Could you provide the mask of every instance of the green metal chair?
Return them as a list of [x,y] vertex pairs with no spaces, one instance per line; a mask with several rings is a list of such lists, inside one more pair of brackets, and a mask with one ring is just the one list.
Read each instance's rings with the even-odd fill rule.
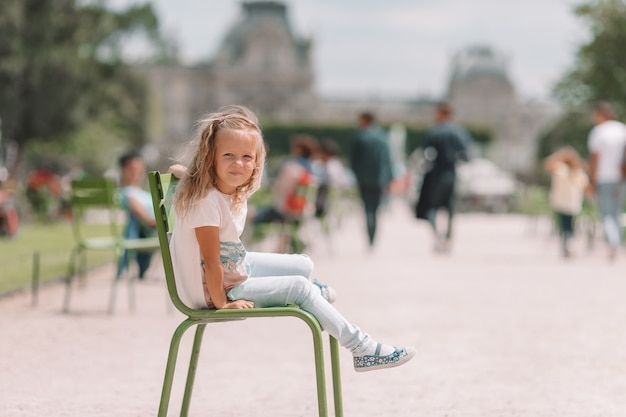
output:
[[[108,313],[112,314],[114,310],[117,284],[126,268],[118,267],[124,251],[155,250],[159,248],[159,241],[157,237],[141,239],[124,239],[121,234],[119,198],[116,184],[112,179],[100,177],[88,177],[73,180],[70,197],[70,203],[72,211],[72,228],[76,244],[72,250],[69,261],[63,310],[65,313],[69,312],[70,299],[74,277],[84,275],[86,268],[86,256],[88,251],[112,251],[117,271],[112,283]],[[109,226],[107,235],[93,236],[86,232],[84,222],[87,212],[98,208]],[[134,277],[129,277],[129,305],[132,312],[135,308],[134,283]]]
[[[236,309],[194,309],[183,304],[178,295],[172,263],[168,237],[173,229],[173,216],[171,208],[173,196],[177,181],[171,174],[163,174],[156,171],[147,173],[153,200],[158,234],[169,295],[174,306],[187,317],[175,330],[171,341],[163,384],[158,416],[165,417],[168,409],[180,342],[183,335],[190,327],[197,326],[190,358],[180,416],[186,417],[188,413],[202,340],[206,325],[210,323],[261,317],[291,316],[304,321],[311,328],[313,339],[317,388],[318,410],[319,416],[327,417],[328,413],[322,332],[319,322],[310,314],[293,305],[269,308]],[[329,335],[335,417],[343,417],[338,341]]]

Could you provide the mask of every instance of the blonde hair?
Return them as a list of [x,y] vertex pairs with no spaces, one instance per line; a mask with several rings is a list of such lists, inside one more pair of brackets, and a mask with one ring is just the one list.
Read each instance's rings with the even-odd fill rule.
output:
[[259,123],[255,114],[244,106],[230,105],[221,108],[216,112],[206,115],[197,122],[196,134],[189,144],[187,152],[191,157],[188,163],[183,162],[187,167],[187,173],[181,180],[177,188],[174,207],[178,214],[183,216],[212,189],[216,189],[217,177],[215,166],[216,136],[219,131],[226,129],[245,131],[253,131],[257,137],[255,166],[252,175],[247,182],[235,190],[233,203],[236,208],[245,202],[261,185],[266,154],[264,141]]

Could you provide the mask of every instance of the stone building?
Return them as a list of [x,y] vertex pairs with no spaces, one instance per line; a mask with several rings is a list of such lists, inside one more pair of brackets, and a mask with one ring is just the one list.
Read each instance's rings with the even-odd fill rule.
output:
[[486,156],[512,172],[525,172],[532,164],[536,156],[536,139],[548,116],[547,109],[541,106],[522,104],[508,75],[508,63],[505,55],[486,45],[474,45],[459,51],[454,57],[452,63],[452,72],[449,83],[447,97],[455,112],[455,120],[461,124],[487,127],[492,132],[493,142],[486,152]]
[[176,147],[191,134],[189,129],[196,120],[208,110],[216,109],[226,104],[241,103],[253,109],[259,117],[281,122],[308,119],[319,105],[314,89],[314,77],[311,40],[297,36],[290,27],[286,6],[278,1],[242,2],[242,15],[225,36],[216,54],[208,62],[191,67],[154,66],[140,69],[146,75],[152,96],[148,130],[151,142],[166,152]]
[[[149,82],[151,94],[148,130],[150,140],[160,154],[171,155],[177,152],[182,142],[187,140],[194,122],[207,110],[216,109],[225,104],[240,103],[252,108],[263,120],[283,122],[340,123],[353,124],[359,111],[368,110],[375,112],[383,123],[401,123],[415,125],[427,125],[431,123],[435,100],[417,98],[410,100],[381,97],[338,98],[318,97],[315,90],[314,78],[312,40],[296,35],[291,28],[286,7],[282,2],[269,1],[243,2],[241,16],[226,34],[216,54],[204,63],[189,67],[175,66],[155,66],[142,68]],[[494,144],[485,151],[485,155],[509,171],[522,172],[529,169],[534,161],[536,136],[545,122],[545,109],[522,104],[508,75],[506,57],[487,46],[471,46],[462,50],[453,58],[451,76],[446,97],[455,108],[457,122],[491,129]]]
[[314,93],[313,70],[310,40],[298,37],[291,30],[285,5],[277,2],[243,3],[243,19],[234,25],[226,36],[217,53],[206,69],[211,75],[211,82],[213,86],[212,107],[225,103],[242,102],[253,108],[262,117],[269,117],[279,121],[305,118],[316,106],[316,98]]

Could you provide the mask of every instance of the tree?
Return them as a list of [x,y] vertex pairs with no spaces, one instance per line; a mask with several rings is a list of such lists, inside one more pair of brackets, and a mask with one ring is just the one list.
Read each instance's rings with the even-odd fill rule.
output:
[[587,136],[592,126],[590,112],[591,104],[598,100],[607,100],[612,102],[620,116],[626,116],[626,107],[623,103],[626,96],[626,54],[623,49],[626,44],[626,2],[622,0],[594,0],[576,7],[573,12],[587,22],[591,35],[590,40],[578,48],[574,68],[564,75],[554,89],[554,93],[565,109],[564,115],[540,139],[538,150],[539,161],[560,147],[567,145],[574,146],[582,155],[587,155]]
[[620,114],[624,115],[625,107],[621,104],[626,96],[626,54],[623,49],[626,44],[626,0],[596,0],[577,6],[574,10],[575,14],[586,21],[590,29],[591,37],[589,42],[579,47],[574,68],[558,83],[555,89],[555,94],[568,109],[579,108],[597,100],[609,100],[615,104]]
[[0,116],[3,138],[16,142],[20,156],[28,144],[34,142],[61,142],[86,125],[104,121],[107,127],[123,133],[129,142],[140,143],[143,139],[143,131],[146,94],[142,83],[124,62],[122,54],[124,41],[141,31],[157,45],[164,45],[158,31],[158,20],[150,5],[135,5],[121,11],[108,10],[102,1],[54,0],[3,0],[0,4]]

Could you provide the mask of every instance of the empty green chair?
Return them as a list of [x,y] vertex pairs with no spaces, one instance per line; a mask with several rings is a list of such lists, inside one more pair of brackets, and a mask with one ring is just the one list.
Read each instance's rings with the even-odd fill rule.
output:
[[[121,232],[122,226],[119,221],[121,217],[117,186],[113,179],[101,177],[86,177],[73,180],[70,195],[70,204],[72,212],[72,227],[75,240],[75,245],[71,252],[66,281],[66,288],[63,307],[63,312],[69,312],[72,286],[75,277],[85,273],[87,251],[108,251],[112,252],[117,271],[112,281],[108,310],[110,314],[114,311],[117,284],[128,265],[119,265],[126,251],[133,252],[141,250],[155,250],[159,248],[158,237],[141,239],[124,239]],[[95,209],[100,217],[99,221],[108,224],[106,232],[100,235],[96,236],[87,232],[85,223],[88,212],[94,213]],[[129,303],[131,311],[135,309],[135,302],[133,277],[129,277]],[[125,259],[132,259],[131,255]]]

